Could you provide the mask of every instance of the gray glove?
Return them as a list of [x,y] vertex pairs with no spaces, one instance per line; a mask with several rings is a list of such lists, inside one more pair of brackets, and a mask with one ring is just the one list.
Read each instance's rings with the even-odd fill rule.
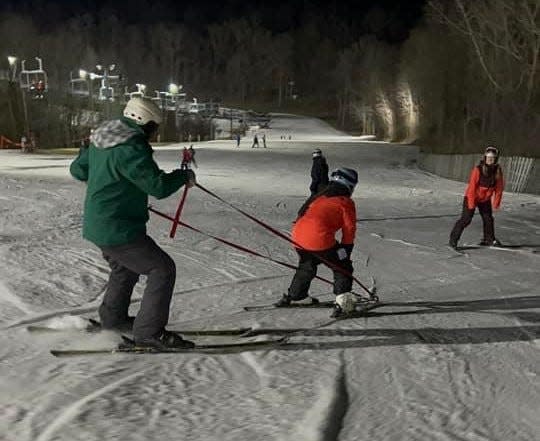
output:
[[339,259],[340,260],[350,259],[354,245],[355,244],[340,244],[337,248],[336,252]]

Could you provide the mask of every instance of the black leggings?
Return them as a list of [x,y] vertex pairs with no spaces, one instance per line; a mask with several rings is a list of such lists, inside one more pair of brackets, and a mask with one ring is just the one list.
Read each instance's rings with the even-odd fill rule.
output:
[[[489,201],[477,203],[478,209],[483,221],[483,240],[491,244],[495,240],[494,229],[494,219],[492,213],[492,209],[491,200],[487,200]],[[450,240],[457,243],[462,235],[463,231],[471,222],[476,208],[469,209],[467,203],[467,197],[465,197],[463,203],[463,208],[461,217],[455,224],[450,235]]]
[[[315,277],[317,273],[317,268],[319,264],[323,263],[318,256],[319,256],[352,275],[353,271],[352,261],[349,256],[342,260],[339,259],[337,252],[338,246],[330,249],[316,252],[310,252],[302,250],[297,250],[299,257],[299,265],[288,290],[288,293],[294,301],[307,298],[311,282]],[[339,294],[351,291],[352,287],[352,278],[347,276],[338,270],[333,269],[334,279],[334,294]]]

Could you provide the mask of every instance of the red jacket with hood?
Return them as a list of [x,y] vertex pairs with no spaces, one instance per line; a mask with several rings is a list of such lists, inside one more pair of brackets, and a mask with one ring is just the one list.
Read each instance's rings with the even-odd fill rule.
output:
[[482,173],[483,164],[473,167],[465,194],[467,201],[468,208],[471,210],[475,208],[478,203],[486,202],[491,199],[493,208],[497,209],[500,207],[504,186],[504,182],[501,167],[497,165],[498,169],[496,171],[494,176],[490,177]]
[[338,230],[342,231],[341,244],[354,244],[356,229],[356,209],[354,201],[349,196],[328,196],[322,195],[313,200],[303,215],[298,218],[295,223],[292,232],[292,239],[304,249],[311,251],[320,251],[332,248],[336,243],[335,235]]

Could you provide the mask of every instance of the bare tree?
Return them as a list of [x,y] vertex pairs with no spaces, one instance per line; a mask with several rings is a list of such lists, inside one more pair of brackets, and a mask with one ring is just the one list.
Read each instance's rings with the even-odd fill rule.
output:
[[511,93],[524,90],[523,105],[528,108],[538,87],[537,81],[540,50],[540,0],[476,0],[472,3],[461,0],[452,0],[451,9],[449,3],[442,0],[431,0],[428,4],[434,16],[468,38],[486,78],[495,90],[502,93]]

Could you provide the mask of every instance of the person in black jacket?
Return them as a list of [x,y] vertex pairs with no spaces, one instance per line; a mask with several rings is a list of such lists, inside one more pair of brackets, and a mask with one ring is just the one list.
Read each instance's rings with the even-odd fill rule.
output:
[[313,158],[313,162],[311,170],[311,175],[312,181],[310,186],[311,196],[323,190],[328,185],[329,181],[328,174],[329,170],[327,162],[320,149],[315,149],[312,154]]

